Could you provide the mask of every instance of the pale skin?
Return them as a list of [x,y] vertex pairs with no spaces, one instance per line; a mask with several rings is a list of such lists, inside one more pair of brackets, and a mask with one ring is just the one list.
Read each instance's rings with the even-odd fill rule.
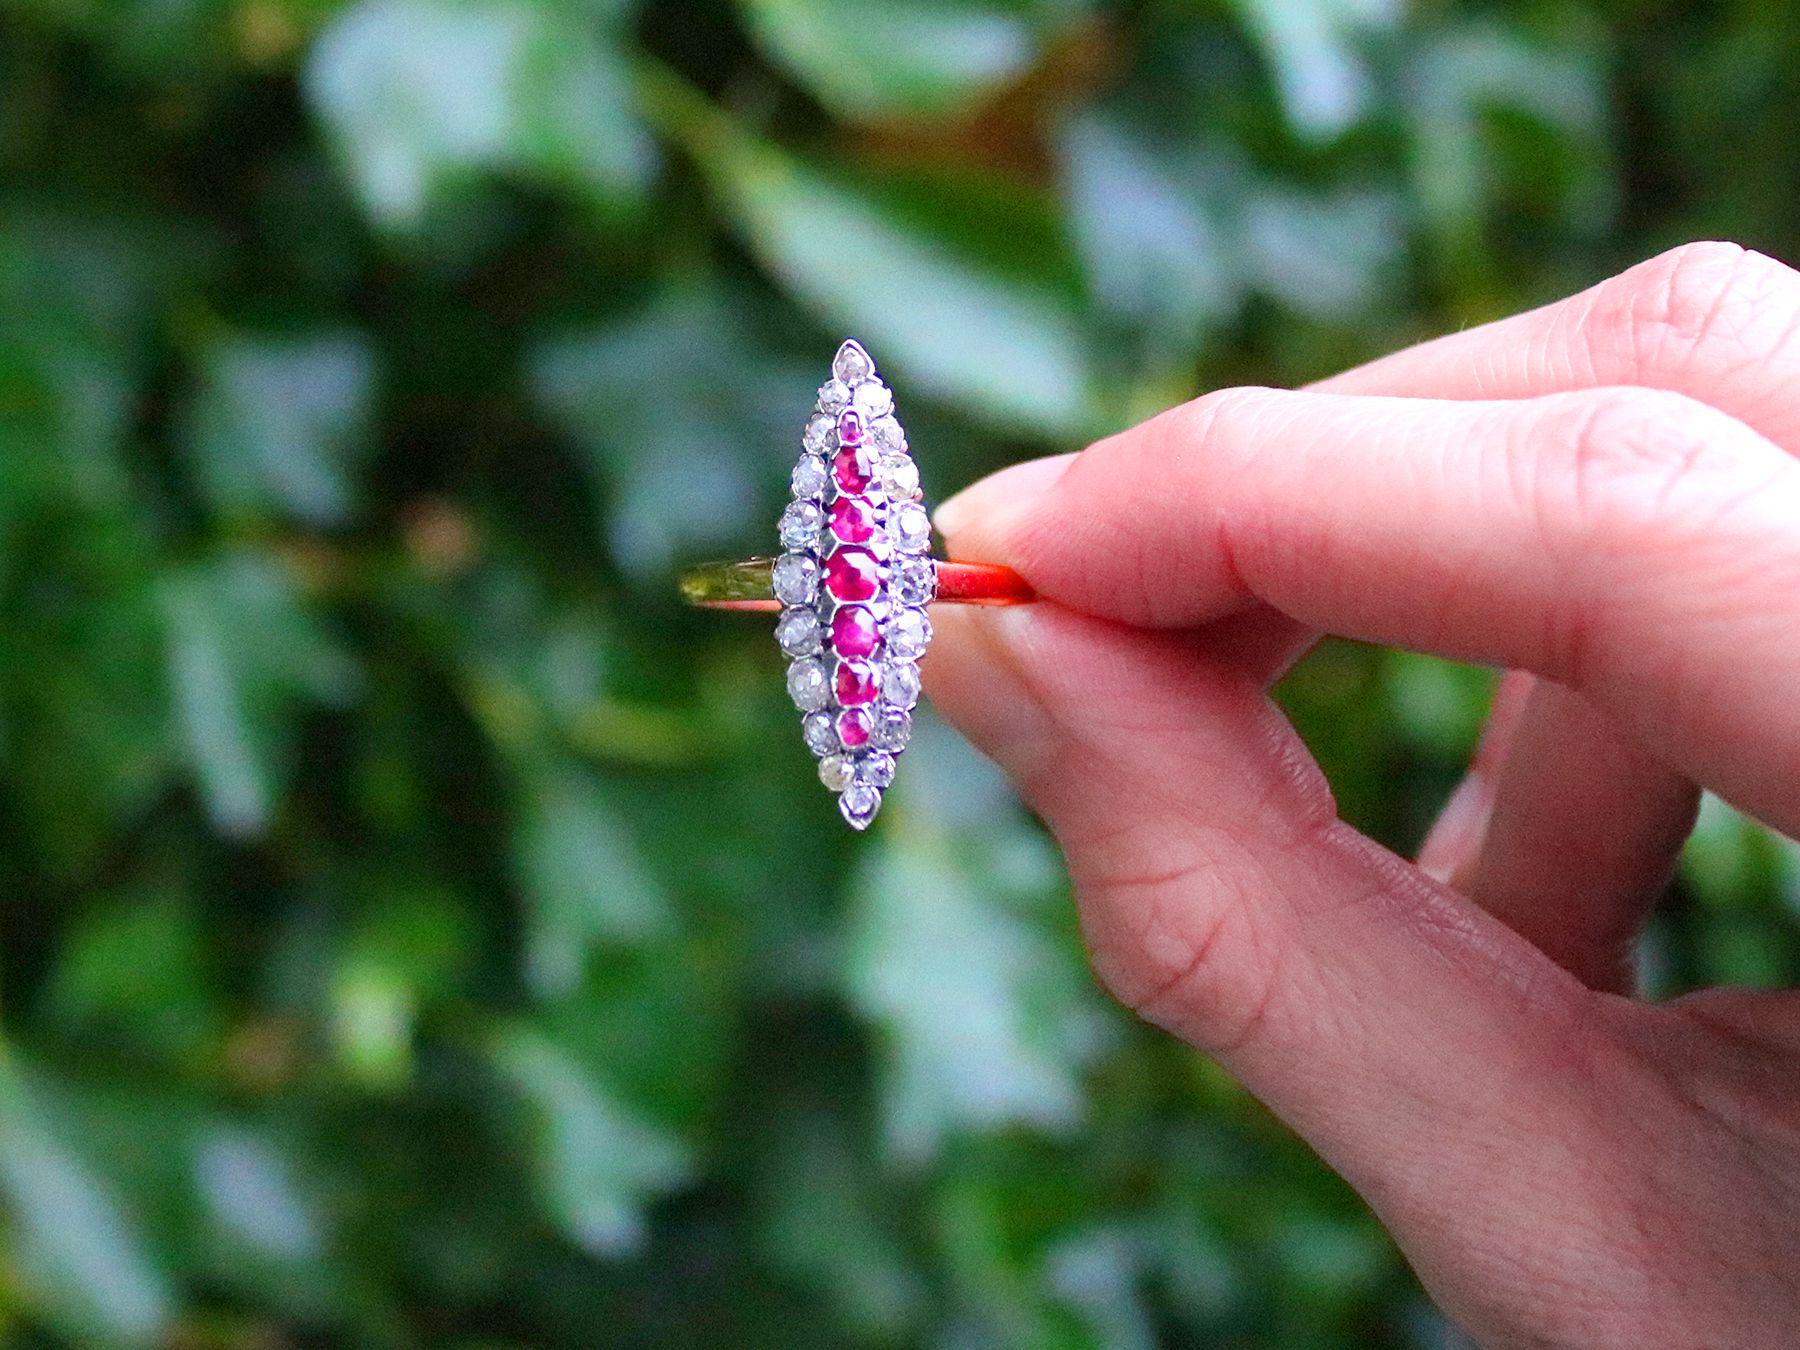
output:
[[[1040,591],[1042,603],[1002,611],[941,610],[927,679],[938,707],[1008,771],[1064,849],[1096,973],[1144,1018],[1215,1056],[1353,1184],[1382,1217],[1440,1307],[1484,1344],[1496,1346],[1791,1346],[1800,1344],[1800,993],[1715,989],[1656,1005],[1633,996],[1632,949],[1708,788],[1784,834],[1800,834],[1800,273],[1730,244],[1678,248],[1566,301],[1392,355],[1303,391],[1232,389],[1203,397],[1081,452],[1006,469],[945,504],[937,518],[953,557],[1013,565]],[[1413,863],[1396,857],[1338,820],[1326,781],[1266,691],[1323,631],[1507,669],[1472,770]]]

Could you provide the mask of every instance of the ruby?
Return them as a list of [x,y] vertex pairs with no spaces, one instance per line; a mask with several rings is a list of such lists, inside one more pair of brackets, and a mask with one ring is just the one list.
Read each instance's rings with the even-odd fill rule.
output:
[[840,661],[837,666],[835,680],[835,691],[837,702],[845,706],[871,703],[876,699],[878,691],[877,673],[871,664],[860,661]]
[[872,475],[861,451],[853,447],[843,447],[836,452],[833,462],[834,478],[840,490],[850,495],[861,494],[870,484]]
[[858,748],[868,743],[871,735],[871,720],[867,712],[859,708],[852,708],[842,712],[837,721],[837,732],[842,745],[849,749]]
[[879,589],[879,563],[868,550],[855,547],[844,547],[834,552],[825,564],[826,587],[833,598],[841,602],[865,601],[874,597]]
[[847,408],[839,416],[837,426],[839,445],[853,447],[861,445],[865,435],[865,426],[861,412],[853,408]]
[[852,658],[866,657],[873,653],[878,641],[878,627],[872,611],[861,606],[846,606],[838,609],[832,619],[831,627],[833,648],[840,656]]
[[874,536],[875,529],[874,510],[866,499],[849,496],[839,497],[832,505],[830,515],[832,529],[839,539],[853,543],[864,543]]

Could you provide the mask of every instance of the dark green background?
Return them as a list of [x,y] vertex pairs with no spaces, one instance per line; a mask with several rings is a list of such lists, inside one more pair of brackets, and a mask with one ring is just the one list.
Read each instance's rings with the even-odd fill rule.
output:
[[[1083,967],[1057,856],[996,779],[948,730],[927,724],[871,837],[852,839],[811,774],[765,622],[681,613],[670,600],[679,559],[767,550],[806,408],[840,336],[862,336],[894,382],[934,500],[995,465],[1084,440],[1212,385],[1299,382],[1406,341],[1556,296],[1683,238],[1720,234],[1800,257],[1800,47],[1782,4],[991,0],[0,0],[0,1274],[0,1327],[17,1344],[1253,1346],[1430,1344],[1435,1320],[1393,1249],[1350,1194],[1211,1066],[1108,1006]],[[1473,742],[1490,677],[1411,657],[1334,645],[1306,664],[1285,692],[1354,821],[1401,848],[1415,844]],[[1795,852],[1711,805],[1648,955],[1653,987],[1793,980],[1800,965]]]

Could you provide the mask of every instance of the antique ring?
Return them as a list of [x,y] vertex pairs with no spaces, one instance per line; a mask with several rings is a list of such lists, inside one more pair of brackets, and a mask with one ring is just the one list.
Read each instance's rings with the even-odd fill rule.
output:
[[930,555],[932,524],[921,499],[920,479],[888,390],[865,349],[853,340],[842,343],[802,435],[803,449],[791,476],[793,499],[781,516],[778,533],[785,552],[775,558],[699,565],[682,575],[681,592],[689,603],[717,609],[778,612],[775,640],[789,660],[787,690],[803,716],[801,733],[848,824],[861,831],[872,821],[908,740],[920,691],[919,664],[932,635],[926,607],[933,602],[999,605],[1028,602],[1034,595],[1017,573],[1000,566],[936,561]]

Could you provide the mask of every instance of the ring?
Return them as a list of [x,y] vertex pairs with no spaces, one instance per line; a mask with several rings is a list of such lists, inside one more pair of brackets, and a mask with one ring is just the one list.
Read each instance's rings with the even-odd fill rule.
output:
[[1029,602],[1035,595],[1009,567],[932,559],[930,518],[922,502],[919,473],[894,410],[894,399],[862,345],[849,339],[840,346],[802,435],[803,450],[791,473],[792,499],[779,520],[782,555],[691,567],[680,579],[681,594],[689,604],[725,610],[777,613],[775,640],[788,659],[787,690],[802,715],[802,739],[819,761],[819,778],[839,799],[840,813],[854,829],[865,830],[874,818],[912,731],[912,713],[920,694],[919,664],[933,634],[926,607],[934,602],[1003,605]]

